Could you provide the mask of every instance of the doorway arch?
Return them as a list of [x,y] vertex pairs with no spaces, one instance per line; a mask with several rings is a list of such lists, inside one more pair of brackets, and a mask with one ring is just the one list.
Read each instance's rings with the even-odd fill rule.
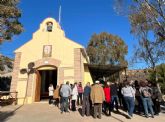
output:
[[35,89],[34,102],[38,102],[42,100],[43,99],[47,99],[49,97],[48,90],[49,84],[52,83],[54,87],[55,88],[57,84],[58,78],[58,68],[61,62],[60,61],[55,59],[48,58],[46,59],[42,59],[35,62],[36,76]]
[[43,67],[38,68],[36,71],[36,79],[35,94],[35,102],[38,102],[45,99],[48,99],[49,95],[48,88],[50,84],[53,84],[53,87],[56,88],[58,75],[58,69],[54,67],[43,66]]

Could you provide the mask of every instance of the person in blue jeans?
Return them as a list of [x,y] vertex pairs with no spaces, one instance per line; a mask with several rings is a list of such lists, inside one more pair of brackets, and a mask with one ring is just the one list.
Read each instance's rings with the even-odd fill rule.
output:
[[68,111],[68,107],[69,105],[68,100],[71,95],[71,87],[69,85],[69,81],[67,81],[66,84],[64,84],[62,85],[60,90],[61,100],[61,113],[66,112],[70,112]]
[[153,104],[151,98],[146,98],[142,97],[143,104],[145,113],[145,115],[148,119],[149,115],[148,109],[149,109],[151,113],[151,117],[154,118],[154,112],[152,106]]
[[61,113],[66,112],[70,112],[68,110],[69,106],[68,99],[70,98],[66,97],[61,97]]
[[143,104],[146,118],[150,117],[149,116],[148,108],[150,110],[151,116],[153,119],[154,117],[154,113],[152,105],[153,106],[152,98],[151,100],[152,91],[151,88],[146,85],[149,83],[142,81],[141,84],[141,86],[139,90],[141,95],[141,97]]
[[121,90],[121,92],[124,97],[125,102],[127,106],[128,112],[128,117],[131,118],[133,117],[134,108],[135,104],[135,99],[134,101],[135,95],[135,88],[134,90],[128,81],[125,81],[124,84],[124,86]]
[[[116,108],[117,112],[119,112],[118,107],[118,87],[117,83],[113,83],[110,85],[111,93],[111,104],[110,102],[111,111],[113,111],[114,107]],[[114,105],[115,103],[115,107]]]

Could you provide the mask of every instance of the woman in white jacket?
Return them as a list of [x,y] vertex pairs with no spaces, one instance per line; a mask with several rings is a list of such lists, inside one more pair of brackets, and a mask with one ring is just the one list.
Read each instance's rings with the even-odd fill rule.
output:
[[76,111],[76,102],[78,94],[77,86],[76,83],[73,85],[72,92],[71,96],[72,94],[72,98],[71,101],[72,99],[71,104],[71,109],[72,111]]
[[48,89],[49,93],[49,105],[53,104],[52,103],[54,93],[54,89],[53,84],[50,84]]
[[135,104],[134,97],[135,99],[135,88],[134,90],[128,81],[125,81],[124,86],[121,90],[121,92],[124,98],[125,102],[127,106],[129,118],[133,117],[134,108]]

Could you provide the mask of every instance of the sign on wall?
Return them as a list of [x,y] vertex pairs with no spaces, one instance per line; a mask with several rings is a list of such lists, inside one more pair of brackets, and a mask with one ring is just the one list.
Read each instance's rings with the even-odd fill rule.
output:
[[52,45],[44,45],[43,48],[43,57],[51,57],[52,53]]

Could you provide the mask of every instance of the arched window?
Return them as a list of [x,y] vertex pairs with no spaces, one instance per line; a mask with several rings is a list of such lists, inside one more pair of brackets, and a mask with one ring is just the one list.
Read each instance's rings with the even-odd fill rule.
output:
[[53,27],[53,23],[51,22],[47,22],[47,30],[48,32],[52,32]]

